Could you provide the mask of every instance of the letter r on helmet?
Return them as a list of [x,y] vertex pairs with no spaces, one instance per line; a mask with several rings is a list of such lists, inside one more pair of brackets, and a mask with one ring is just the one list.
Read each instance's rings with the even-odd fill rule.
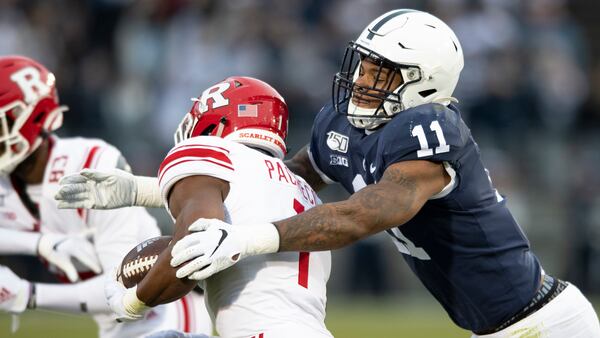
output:
[[38,101],[42,97],[50,94],[50,86],[43,82],[39,72],[36,68],[32,67],[26,67],[16,72],[11,75],[11,80],[16,83],[22,91],[24,96],[24,100],[27,104],[31,104]]

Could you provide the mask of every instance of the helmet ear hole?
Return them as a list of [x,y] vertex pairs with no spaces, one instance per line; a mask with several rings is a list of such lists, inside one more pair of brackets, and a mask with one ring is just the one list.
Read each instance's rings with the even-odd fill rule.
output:
[[206,136],[210,135],[211,132],[215,129],[216,125],[215,124],[211,124],[213,125],[210,125],[202,131],[200,135],[202,136]]
[[437,90],[435,89],[427,89],[429,90],[420,91],[419,94],[421,97],[425,98],[437,92]]
[[44,116],[45,116],[45,112],[41,112],[35,117],[33,122],[36,124],[40,123]]

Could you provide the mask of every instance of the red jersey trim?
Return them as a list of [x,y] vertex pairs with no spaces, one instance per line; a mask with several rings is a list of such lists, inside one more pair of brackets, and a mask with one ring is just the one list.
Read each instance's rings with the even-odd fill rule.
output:
[[233,165],[226,153],[207,148],[203,146],[194,146],[189,148],[179,150],[173,152],[165,158],[161,164],[159,170],[159,182],[161,182],[163,177],[168,170],[174,166],[181,163],[191,161],[203,161],[215,164],[230,170],[234,171]]
[[224,152],[229,155],[230,151],[228,149],[221,147],[212,145],[204,144],[191,144],[189,145],[183,145],[174,147],[169,153],[170,154],[178,151],[184,149],[200,147],[211,149]]
[[[100,148],[100,146],[93,146],[89,151],[87,155],[86,159],[82,167],[82,169],[86,169],[90,168],[96,154]],[[81,208],[77,208],[77,212],[82,219],[86,220],[86,215],[87,217],[85,210]]]
[[165,174],[172,168],[177,165],[187,162],[206,162],[221,166],[222,167],[229,170],[234,171],[234,168],[215,161],[205,158],[201,158],[203,159],[185,159],[171,163],[166,167],[162,173],[160,173],[159,180],[159,185],[160,185]]

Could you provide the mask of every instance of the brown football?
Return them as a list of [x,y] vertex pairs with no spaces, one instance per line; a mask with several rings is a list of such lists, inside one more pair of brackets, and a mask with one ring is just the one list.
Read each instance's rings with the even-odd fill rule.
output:
[[159,236],[143,241],[130,250],[124,258],[117,272],[117,280],[122,283],[125,287],[130,288],[138,284],[144,277],[157,260],[159,255],[170,244],[172,237],[170,236]]

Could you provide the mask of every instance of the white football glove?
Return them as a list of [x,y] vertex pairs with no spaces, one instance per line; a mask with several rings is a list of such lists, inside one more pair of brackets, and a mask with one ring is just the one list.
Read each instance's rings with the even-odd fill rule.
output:
[[149,309],[143,302],[138,299],[136,294],[137,286],[128,289],[121,283],[111,278],[108,278],[105,287],[105,293],[109,306],[113,312],[113,318],[118,322],[123,322],[134,321],[142,319],[145,313]]
[[218,272],[230,267],[245,257],[260,254],[277,252],[279,245],[279,234],[274,225],[270,223],[248,226],[234,226],[217,219],[206,219],[200,218],[189,226],[189,230],[194,232],[177,241],[172,250],[172,259],[170,263],[172,267],[177,267],[183,263],[189,262],[177,270],[176,275],[179,279],[187,277],[194,280],[203,280]]
[[113,169],[109,171],[102,171],[90,169],[85,169],[78,173],[65,176],[58,182],[61,186],[55,196],[59,208],[64,209],[84,208],[89,209],[112,209],[131,206],[162,207],[162,201],[157,178],[136,176],[126,171],[118,169]]
[[30,299],[31,293],[31,283],[19,277],[10,269],[0,265],[0,311],[4,311],[15,314],[21,313],[26,309]]
[[94,247],[88,239],[92,234],[91,230],[80,234],[70,235],[49,233],[47,234],[42,234],[38,243],[37,250],[38,255],[64,272],[67,277],[71,282],[75,282],[79,280],[78,272],[73,263],[73,259],[78,261],[89,269],[98,274],[102,272],[102,268],[96,255]]

